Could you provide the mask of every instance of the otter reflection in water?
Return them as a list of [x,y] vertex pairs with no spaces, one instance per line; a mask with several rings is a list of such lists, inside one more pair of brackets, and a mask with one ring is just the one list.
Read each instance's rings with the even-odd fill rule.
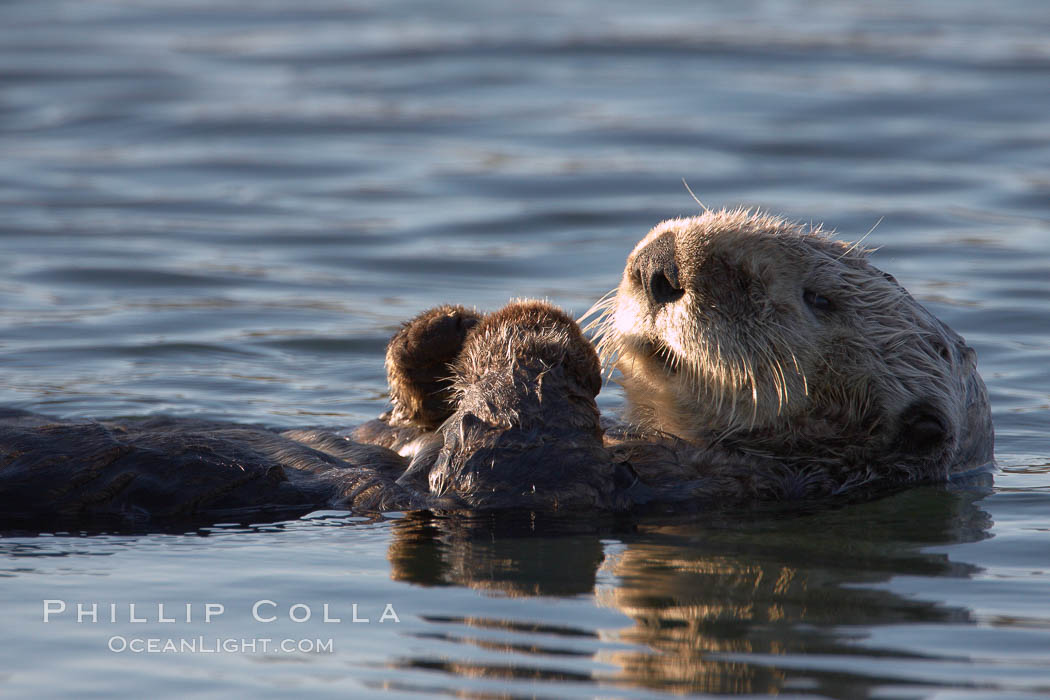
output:
[[[979,507],[980,492],[928,485],[848,508],[826,508],[785,518],[781,503],[750,512],[636,517],[622,519],[520,514],[442,516],[416,512],[391,523],[388,555],[393,579],[420,586],[455,586],[473,589],[496,601],[441,594],[416,596],[421,637],[443,640],[442,663],[436,666],[431,648],[408,651],[396,660],[394,668],[445,672],[431,683],[461,688],[472,679],[528,678],[553,694],[569,672],[575,682],[605,682],[619,688],[653,688],[680,693],[772,693],[812,686],[814,693],[842,697],[867,697],[888,683],[880,674],[914,680],[914,668],[889,666],[874,676],[867,662],[897,661],[928,638],[920,634],[902,651],[864,645],[863,639],[872,628],[973,623],[972,611],[945,603],[942,584],[979,575],[981,569],[944,553],[945,546],[987,539],[992,518]],[[899,594],[889,582],[899,578],[929,580],[927,595]],[[955,661],[954,651],[927,647],[919,651],[928,662]],[[504,603],[499,598],[558,597],[556,606]],[[797,664],[799,656],[812,654],[833,662]],[[574,614],[574,600],[589,612]],[[594,613],[594,605],[619,615]],[[396,688],[404,677],[389,679]]]
[[757,501],[829,497],[911,482],[934,481],[991,461],[992,429],[986,395],[971,348],[865,259],[863,251],[783,220],[737,211],[661,223],[634,249],[617,291],[592,309],[603,356],[621,372],[630,407],[625,425],[601,421],[595,401],[602,380],[598,355],[573,320],[548,303],[519,301],[485,317],[459,307],[437,307],[406,323],[389,344],[387,359],[393,410],[353,431],[298,430],[277,432],[260,427],[170,418],[74,423],[8,409],[0,415],[0,506],[9,520],[113,518],[130,525],[181,519],[263,515],[332,507],[378,510],[588,509],[621,511],[670,502],[684,508],[737,506]]

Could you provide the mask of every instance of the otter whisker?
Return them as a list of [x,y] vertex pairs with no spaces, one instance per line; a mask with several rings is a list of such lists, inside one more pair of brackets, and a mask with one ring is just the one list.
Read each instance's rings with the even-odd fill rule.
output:
[[750,362],[745,359],[745,368],[750,381],[752,402],[752,411],[751,424],[750,428],[753,429],[756,422],[757,422],[758,400],[758,389],[754,372]]
[[877,227],[881,224],[885,217],[881,216],[876,222],[863,236],[847,248],[837,259],[840,260],[859,248],[863,241],[873,233]]
[[706,213],[710,214],[711,210],[698,198],[688,184],[685,178],[683,176],[682,180],[683,184],[691,197],[701,208]]
[[779,360],[769,348],[761,347],[760,351],[771,372],[774,391],[777,399],[777,414],[779,416],[787,400],[787,392],[786,381],[783,375],[783,370]]
[[[604,323],[610,309],[615,306],[618,288],[614,288],[600,297],[595,303],[575,321],[581,326],[585,332],[593,329]],[[585,323],[591,316],[595,316],[592,321]]]

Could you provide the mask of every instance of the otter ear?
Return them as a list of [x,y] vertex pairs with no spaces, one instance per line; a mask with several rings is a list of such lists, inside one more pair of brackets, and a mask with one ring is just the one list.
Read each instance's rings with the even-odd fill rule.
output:
[[901,414],[900,425],[899,442],[904,452],[921,453],[931,452],[945,443],[949,436],[947,422],[941,412],[929,403],[925,401],[916,401]]
[[439,426],[453,411],[450,365],[456,360],[469,333],[483,318],[478,312],[459,306],[445,305],[427,310],[403,325],[387,345],[386,366],[391,400],[394,406],[392,422],[405,423],[430,430]]

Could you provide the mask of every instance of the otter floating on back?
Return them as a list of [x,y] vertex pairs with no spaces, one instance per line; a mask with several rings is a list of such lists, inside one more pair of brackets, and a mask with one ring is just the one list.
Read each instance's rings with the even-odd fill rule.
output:
[[937,481],[992,461],[993,436],[987,397],[970,348],[888,276],[869,264],[863,251],[779,218],[724,211],[661,223],[631,252],[620,287],[590,310],[604,361],[620,370],[629,406],[626,424],[602,424],[594,399],[602,383],[599,357],[573,320],[546,302],[515,302],[487,317],[459,307],[437,307],[405,324],[388,346],[387,365],[393,409],[352,431],[299,430],[276,432],[261,427],[171,418],[92,422],[61,421],[19,411],[0,412],[0,519],[40,527],[70,521],[139,526],[194,519],[255,518],[335,506],[365,511],[420,509],[475,510],[509,508],[625,511],[658,503],[697,508],[800,498],[820,498],[908,483]]

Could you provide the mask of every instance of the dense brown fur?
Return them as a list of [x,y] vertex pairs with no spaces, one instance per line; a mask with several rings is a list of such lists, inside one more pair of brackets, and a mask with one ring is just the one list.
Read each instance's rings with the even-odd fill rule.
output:
[[158,418],[118,421],[65,421],[19,411],[0,409],[0,523],[38,528],[91,525],[145,527],[163,523],[247,517],[260,518],[307,512],[316,508],[349,505],[368,512],[425,505],[393,482],[404,468],[404,460],[385,448],[355,443],[325,431],[290,431],[282,434],[259,427],[192,419]]
[[[543,302],[517,302],[485,318],[457,307],[442,307],[417,316],[395,335],[388,353],[391,382],[398,387],[394,411],[347,434],[319,430],[272,431],[262,427],[173,418],[114,421],[64,421],[19,411],[0,411],[0,522],[37,527],[89,524],[148,527],[163,523],[303,512],[318,508],[345,507],[368,512],[397,509],[472,510],[515,507],[557,509],[567,506],[622,510],[631,506],[631,475],[605,451],[594,397],[600,387],[600,368],[595,350],[565,313]],[[426,429],[446,411],[438,432]]]
[[426,450],[399,482],[474,507],[561,508],[571,506],[623,510],[631,504],[622,482],[626,477],[604,449],[598,411],[594,399],[601,385],[599,360],[592,345],[584,338],[577,325],[560,310],[544,302],[515,302],[488,316],[470,333],[454,366],[456,410],[437,433],[434,462]]
[[469,332],[480,321],[481,315],[461,306],[445,305],[427,310],[404,324],[388,344],[385,363],[392,405],[391,422],[395,424],[411,424],[427,429],[437,428],[455,409],[450,367],[455,360]]
[[[605,361],[620,370],[629,405],[628,417],[643,434],[675,436],[677,462],[710,464],[703,473],[717,477],[719,462],[749,462],[780,475],[776,492],[833,493],[870,481],[944,480],[951,472],[991,462],[993,437],[985,389],[976,371],[975,354],[955,333],[921,306],[890,276],[870,265],[865,249],[832,239],[826,232],[767,215],[725,210],[659,224],[630,253],[620,287],[591,310]],[[765,488],[755,481],[756,497]]]

